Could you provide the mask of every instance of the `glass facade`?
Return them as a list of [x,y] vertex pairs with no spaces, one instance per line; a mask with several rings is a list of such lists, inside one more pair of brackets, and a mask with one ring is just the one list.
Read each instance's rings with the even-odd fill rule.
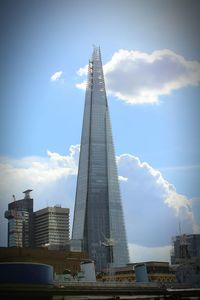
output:
[[34,243],[33,238],[33,199],[29,197],[29,195],[24,198],[25,199],[14,201],[8,204],[8,209],[5,213],[5,218],[9,219],[8,220],[8,247],[32,247]]
[[113,142],[107,100],[100,52],[99,48],[94,48],[93,54],[88,67],[88,80],[86,92],[80,155],[76,194],[72,239],[82,241],[84,250],[88,253],[90,258],[94,260],[96,265],[96,270],[99,271],[109,265],[116,266],[125,266],[128,262],[128,252],[121,200],[118,179]]

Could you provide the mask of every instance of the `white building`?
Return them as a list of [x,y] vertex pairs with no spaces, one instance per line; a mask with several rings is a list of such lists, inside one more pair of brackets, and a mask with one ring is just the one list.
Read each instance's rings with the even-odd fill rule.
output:
[[47,246],[51,248],[60,249],[65,247],[69,242],[69,208],[63,208],[59,206],[55,206],[53,207],[49,207],[39,210],[34,213],[34,226],[35,246],[38,247]]

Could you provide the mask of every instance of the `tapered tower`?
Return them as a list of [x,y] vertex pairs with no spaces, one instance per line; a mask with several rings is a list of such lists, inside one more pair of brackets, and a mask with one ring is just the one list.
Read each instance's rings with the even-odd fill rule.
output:
[[113,267],[126,265],[128,262],[128,252],[122,206],[121,203],[119,185],[115,157],[111,128],[104,79],[100,50],[96,46],[93,51],[92,58],[89,62],[88,69],[88,79],[85,98],[85,103],[83,123],[79,164],[76,193],[72,239],[82,241],[83,248],[96,263],[96,270],[99,271],[111,264]]

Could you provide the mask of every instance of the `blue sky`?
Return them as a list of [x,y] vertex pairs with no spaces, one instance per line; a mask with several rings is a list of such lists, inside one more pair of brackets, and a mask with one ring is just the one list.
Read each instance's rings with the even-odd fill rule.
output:
[[[0,149],[1,161],[1,188],[0,192],[2,229],[7,230],[3,214],[14,193],[19,200],[24,189],[33,188],[33,195],[36,209],[59,203],[70,207],[72,220],[78,156],[78,146],[71,146],[80,144],[84,99],[84,91],[77,87],[86,77],[76,73],[87,64],[92,52],[92,44],[100,45],[102,54],[115,147],[115,151],[117,155],[123,205],[132,260],[168,259],[171,236],[178,234],[178,225],[180,220],[185,233],[198,232],[199,228],[200,194],[199,173],[200,169],[199,126],[200,103],[199,99],[200,65],[199,17],[200,5],[199,1],[157,1],[129,0],[103,1],[51,1],[9,1],[1,1],[1,44],[0,53],[1,57],[0,122],[1,145]],[[5,245],[6,241],[5,233],[1,232],[1,245]],[[56,81],[50,78],[57,72],[63,72]]]

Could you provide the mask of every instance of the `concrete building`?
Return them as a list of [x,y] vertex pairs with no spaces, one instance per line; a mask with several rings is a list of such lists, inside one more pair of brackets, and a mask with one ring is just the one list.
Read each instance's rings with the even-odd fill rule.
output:
[[173,248],[171,254],[171,261],[172,265],[176,271],[177,282],[184,283],[200,284],[200,234],[188,234],[190,235],[182,234],[184,235],[179,235],[173,238],[172,243],[173,241]]
[[50,265],[54,267],[54,273],[58,274],[62,274],[68,270],[72,275],[76,275],[77,273],[81,271],[80,266],[81,262],[89,260],[86,254],[82,252],[75,252],[60,250],[50,250],[46,247],[38,248],[10,248],[0,247],[0,262],[19,262],[40,263]]
[[27,190],[23,192],[25,195],[24,199],[20,200],[15,200],[15,197],[13,195],[13,202],[8,204],[8,209],[5,213],[5,216],[8,220],[8,247],[38,247],[45,246],[51,249],[69,249],[69,234],[70,230],[69,225],[69,208],[62,208],[61,206],[49,207],[33,212],[33,198],[30,197],[30,192],[33,190]]
[[39,210],[34,213],[34,241],[35,247],[47,246],[50,249],[63,249],[69,247],[69,208],[64,208],[57,206],[49,207]]
[[15,200],[15,196],[13,194],[13,202],[12,202],[8,204],[8,209],[5,213],[5,218],[9,219],[8,220],[8,247],[32,247],[33,245],[33,200],[30,196],[30,192],[33,190],[27,190],[23,192],[25,194],[24,199],[19,200]]
[[170,266],[168,262],[164,262],[148,261],[149,262],[137,263],[130,263],[123,267],[113,268],[112,270],[104,269],[103,272],[99,273],[97,276],[97,280],[104,281],[128,282],[134,282],[138,281],[137,278],[135,270],[138,266],[144,266],[147,274],[147,279],[145,279],[145,282],[156,282],[163,283],[176,282],[176,278],[175,273]]
[[80,240],[84,250],[89,254],[89,258],[95,262],[97,272],[110,265],[117,267],[126,265],[129,259],[125,228],[119,186],[114,150],[109,112],[105,87],[100,48],[94,47],[92,58],[89,62],[88,71],[88,79],[86,92],[80,154],[76,193],[72,238],[77,241]]
[[174,264],[178,264],[187,261],[196,260],[194,259],[200,258],[200,234],[188,234],[190,235],[182,234],[184,235],[179,235],[173,238],[173,249],[171,255],[171,263]]

